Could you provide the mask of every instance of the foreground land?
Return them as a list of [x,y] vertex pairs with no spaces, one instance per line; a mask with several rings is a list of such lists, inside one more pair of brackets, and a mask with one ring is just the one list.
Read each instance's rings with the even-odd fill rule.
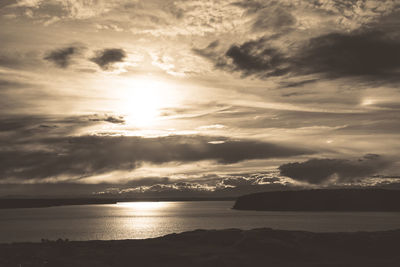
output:
[[267,192],[251,194],[239,197],[236,201],[233,208],[241,210],[280,211],[389,211],[400,211],[400,190],[368,189],[319,189],[315,190],[287,191],[281,191]]
[[97,241],[57,241],[37,243],[0,244],[0,266],[11,267],[21,267],[52,266],[56,267],[93,266],[99,267],[112,266],[223,266],[343,266],[399,266],[400,258],[399,248],[400,242],[400,230],[379,232],[335,233],[315,233],[299,231],[283,231],[268,229],[257,229],[244,231],[236,229],[226,230],[199,230],[177,234],[173,234],[158,238],[141,240]]

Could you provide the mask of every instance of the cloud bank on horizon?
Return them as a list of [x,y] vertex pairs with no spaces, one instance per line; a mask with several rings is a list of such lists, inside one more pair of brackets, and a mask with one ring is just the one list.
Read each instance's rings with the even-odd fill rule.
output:
[[71,0],[6,0],[0,4],[0,125],[0,195],[25,194],[38,195],[53,194],[104,194],[161,196],[228,196],[261,191],[299,188],[344,187],[373,187],[398,188],[400,168],[400,79],[400,4],[395,0],[376,1],[364,0],[275,1],[241,0],[206,1],[156,0],[101,0],[93,1]]

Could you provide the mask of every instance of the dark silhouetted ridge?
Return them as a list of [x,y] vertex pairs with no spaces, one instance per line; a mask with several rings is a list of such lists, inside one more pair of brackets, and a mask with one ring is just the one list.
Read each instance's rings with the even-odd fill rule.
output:
[[71,241],[63,240],[51,241],[45,240],[41,243],[28,243],[0,244],[0,266],[18,266],[41,267],[45,266],[60,267],[82,266],[87,267],[124,267],[128,266],[167,267],[229,267],[261,266],[286,267],[292,266],[301,267],[343,267],[347,266],[378,267],[399,266],[400,258],[398,251],[398,245],[400,241],[400,231],[341,233],[317,233],[298,231],[288,231],[266,229],[244,230],[237,229],[217,230],[199,230],[177,234],[173,234],[158,238],[141,240],[87,241]]
[[242,196],[238,198],[233,208],[240,210],[280,211],[400,211],[400,190],[370,189],[319,189],[317,190],[287,191],[277,191],[251,194]]

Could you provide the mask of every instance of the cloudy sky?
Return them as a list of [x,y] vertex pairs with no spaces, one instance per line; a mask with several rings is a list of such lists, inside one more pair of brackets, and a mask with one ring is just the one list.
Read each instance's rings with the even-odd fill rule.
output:
[[396,0],[379,1],[331,0],[257,0],[195,0],[1,0],[0,9],[0,195],[83,195],[87,194],[131,196],[228,196],[260,191],[306,188],[357,186],[377,186],[389,188],[400,188],[400,2]]

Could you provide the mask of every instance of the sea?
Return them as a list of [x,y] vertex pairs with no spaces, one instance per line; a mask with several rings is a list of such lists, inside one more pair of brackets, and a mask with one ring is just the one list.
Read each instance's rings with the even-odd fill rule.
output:
[[287,230],[301,230],[319,232],[375,231],[400,229],[400,212],[296,212],[266,211],[242,211],[232,209],[234,201],[184,201],[180,202],[124,202],[113,204],[67,206],[21,209],[8,209],[0,210],[0,243],[23,242],[39,242],[43,239],[56,240],[60,238],[72,240],[102,240],[125,239],[143,239],[156,237],[198,229],[218,229],[237,228],[241,229],[268,228]]

